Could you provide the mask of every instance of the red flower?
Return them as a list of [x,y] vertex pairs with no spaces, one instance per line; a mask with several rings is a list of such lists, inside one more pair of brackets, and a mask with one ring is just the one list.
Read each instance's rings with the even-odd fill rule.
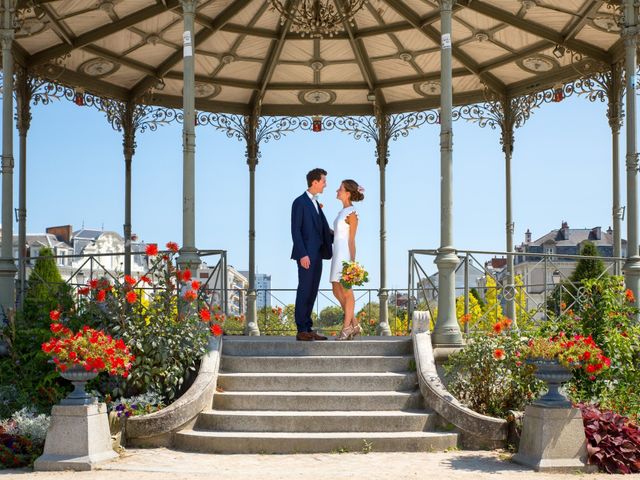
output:
[[522,362],[521,361],[517,361],[516,360],[515,365],[518,367],[522,366]]
[[166,248],[171,251],[171,252],[176,253],[178,252],[179,248],[178,244],[174,242],[169,242],[166,244]]
[[198,290],[200,288],[201,284],[201,282],[197,281],[193,281],[191,284],[191,288],[195,290]]
[[629,289],[627,289],[625,293],[626,298],[628,302],[633,303],[635,302],[635,298],[633,292]]
[[202,321],[207,322],[211,320],[211,315],[210,310],[206,308],[202,308],[199,312],[199,316]]
[[61,313],[59,310],[52,310],[49,315],[51,320],[54,321],[54,322],[59,320]]
[[78,294],[81,295],[88,295],[90,291],[90,288],[88,287],[78,288]]
[[218,336],[222,335],[223,331],[219,324],[215,324],[211,326],[210,330],[213,335],[217,337]]
[[196,299],[197,298],[197,294],[196,291],[189,289],[191,290],[187,290],[184,295],[184,299],[188,301],[192,301]]
[[505,359],[505,351],[502,349],[498,348],[494,350],[493,355],[494,359],[498,360],[500,361]]
[[191,272],[188,268],[187,270],[183,271],[181,277],[184,282],[188,282],[191,280],[192,276]]
[[125,297],[127,302],[130,304],[132,304],[136,302],[137,298],[137,294],[133,291],[128,291],[130,292],[127,292]]
[[146,255],[151,256],[156,256],[158,253],[158,248],[157,244],[154,243],[152,244],[147,245],[145,251]]
[[151,284],[151,279],[147,276],[145,275],[140,277],[140,281],[147,284]]
[[58,323],[51,323],[50,325],[50,329],[52,333],[58,333],[63,330],[63,325],[62,325]]
[[132,286],[136,284],[137,282],[134,278],[128,275],[125,275],[125,279],[124,277],[126,283]]
[[106,290],[99,290],[96,295],[96,301],[99,303],[101,303],[105,301],[106,295]]
[[595,365],[591,364],[588,364],[586,368],[587,373],[593,373],[597,371],[597,369]]
[[98,286],[98,280],[96,279],[91,279],[89,283],[89,287],[92,289],[96,289]]
[[500,322],[493,324],[493,331],[498,334],[501,333],[503,326],[501,322]]
[[460,322],[460,323],[464,324],[469,322],[473,316],[469,313],[462,315],[459,320]]

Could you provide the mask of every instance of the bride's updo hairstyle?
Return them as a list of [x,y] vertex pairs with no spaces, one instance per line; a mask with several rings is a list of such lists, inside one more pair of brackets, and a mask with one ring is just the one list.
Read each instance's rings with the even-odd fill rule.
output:
[[352,202],[358,202],[364,200],[364,188],[355,181],[351,179],[347,179],[342,181],[342,185],[343,184],[346,191],[350,193],[350,198]]

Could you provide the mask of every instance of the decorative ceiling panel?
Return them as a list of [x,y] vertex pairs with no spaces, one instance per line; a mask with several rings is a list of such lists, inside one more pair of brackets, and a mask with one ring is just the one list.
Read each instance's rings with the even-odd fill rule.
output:
[[419,32],[413,29],[394,33],[395,37],[400,41],[406,50],[413,51],[422,50],[426,48],[440,48],[436,44]]
[[[298,114],[316,111],[320,105],[331,103],[331,111],[371,111],[367,93],[380,88],[390,109],[397,111],[417,105],[420,97],[433,106],[439,95],[419,92],[434,92],[440,76],[440,21],[435,0],[370,0],[350,24],[333,38],[309,39],[284,29],[278,13],[264,0],[200,0],[196,20],[196,62],[198,103],[209,108],[223,108],[231,102],[233,111],[252,111],[248,102],[257,100],[255,86],[264,81],[263,107],[268,111],[270,102]],[[27,12],[15,39],[21,49],[17,58],[29,67],[42,67],[37,71],[101,95],[148,100],[151,91],[159,102],[181,105],[183,22],[180,3],[176,0],[48,0],[39,17]],[[591,0],[458,0],[454,9],[453,36],[454,102],[480,100],[483,83],[500,93],[521,94],[529,88],[541,89],[577,78],[580,70],[569,65],[579,57],[596,65],[609,65],[621,57],[620,36],[615,9],[606,9]],[[274,63],[265,66],[267,57]]]
[[174,48],[159,43],[155,45],[147,44],[131,52],[127,56],[127,58],[155,67],[157,67],[170,55],[175,52]]
[[374,70],[378,79],[383,80],[414,75],[416,75],[416,71],[409,63],[399,59],[388,59],[390,60],[377,61],[373,63]]
[[388,35],[377,35],[373,37],[368,37],[363,40],[367,53],[369,57],[378,57],[388,55],[394,55],[398,53],[398,48],[396,45]]
[[357,65],[353,63],[348,64],[330,65],[325,66],[321,71],[321,77],[322,81],[327,83],[344,82],[364,82],[361,71]]
[[131,14],[146,7],[151,6],[156,4],[157,2],[153,0],[126,0],[126,1],[115,3],[114,7],[114,11],[116,15],[120,18]]
[[329,39],[320,41],[320,55],[322,59],[327,61],[348,60],[353,60],[355,57],[352,49],[348,40]]
[[265,38],[246,35],[236,50],[236,54],[239,56],[255,58],[266,58],[271,41]]
[[259,76],[262,65],[261,63],[253,62],[235,61],[227,65],[224,65],[217,77],[225,77],[231,79],[238,79],[256,82]]
[[425,98],[424,96],[419,94],[412,85],[406,85],[402,86],[383,88],[383,93],[386,103],[407,101],[408,100],[416,100]]
[[314,40],[291,40],[286,42],[285,43],[280,56],[280,60],[285,61],[308,61],[314,57]]
[[313,81],[313,70],[307,66],[303,66],[283,64],[279,64],[275,69],[272,79],[273,82],[294,82],[307,83],[311,84]]
[[489,40],[485,40],[483,41],[472,41],[460,47],[460,49],[479,63],[484,63],[504,56],[510,53],[509,51],[502,48]]
[[524,70],[518,67],[514,64],[509,64],[491,70],[491,73],[495,75],[499,80],[506,84],[514,83],[525,80],[534,76],[534,74]]

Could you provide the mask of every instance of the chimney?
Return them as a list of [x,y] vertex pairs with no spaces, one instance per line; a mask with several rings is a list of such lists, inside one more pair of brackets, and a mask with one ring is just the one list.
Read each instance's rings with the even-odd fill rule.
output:
[[589,236],[591,240],[601,240],[602,238],[602,233],[601,228],[599,225],[598,227],[594,227],[591,231]]
[[612,227],[610,226],[609,226],[606,232],[607,234],[612,235],[613,233]]
[[65,226],[60,226],[48,227],[45,233],[54,235],[58,240],[66,243],[70,245],[71,244],[72,230],[72,225],[63,225]]
[[525,243],[531,243],[532,239],[532,234],[528,228],[527,231],[525,233]]
[[559,238],[562,240],[569,240],[569,226],[567,222],[566,221],[562,221],[561,228],[559,232]]

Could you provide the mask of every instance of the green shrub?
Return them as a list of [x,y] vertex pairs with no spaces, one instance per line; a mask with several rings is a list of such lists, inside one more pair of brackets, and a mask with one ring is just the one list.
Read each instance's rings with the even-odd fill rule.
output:
[[497,324],[501,325],[499,333],[482,331],[476,331],[469,336],[465,348],[450,356],[445,368],[449,391],[464,404],[476,412],[505,419],[510,410],[522,410],[539,392],[542,384],[533,377],[533,367],[525,363],[519,353],[526,341],[518,332],[510,329],[508,323],[503,320]]

